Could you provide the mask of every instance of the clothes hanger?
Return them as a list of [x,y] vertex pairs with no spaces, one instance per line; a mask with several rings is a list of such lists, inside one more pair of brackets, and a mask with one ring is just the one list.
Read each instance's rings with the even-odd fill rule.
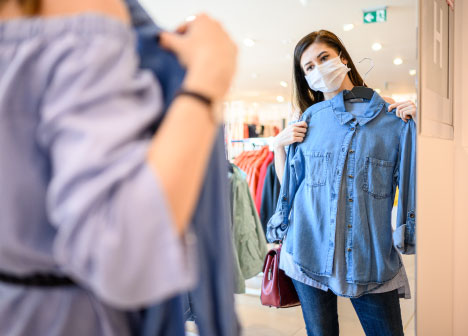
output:
[[364,84],[365,79],[370,71],[374,68],[374,61],[370,58],[365,57],[357,63],[360,63],[365,60],[368,60],[372,62],[372,64],[369,70],[365,73],[363,81],[363,86],[354,86],[352,90],[348,92],[344,95],[344,100],[357,99],[361,101],[364,99],[368,100],[372,100],[371,99],[374,93],[374,90],[368,87],[365,87]]

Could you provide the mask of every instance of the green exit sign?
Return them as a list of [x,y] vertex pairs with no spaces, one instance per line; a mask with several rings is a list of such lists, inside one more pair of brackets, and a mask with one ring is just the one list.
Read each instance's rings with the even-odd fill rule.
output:
[[371,10],[364,10],[363,13],[363,22],[366,24],[371,23],[382,22],[386,22],[387,18],[387,11],[386,7],[384,8],[377,9]]

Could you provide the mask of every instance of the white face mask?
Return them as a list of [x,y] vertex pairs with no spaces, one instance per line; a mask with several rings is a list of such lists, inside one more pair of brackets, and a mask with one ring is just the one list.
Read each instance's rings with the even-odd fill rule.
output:
[[333,92],[339,89],[346,75],[351,69],[341,62],[340,56],[329,60],[319,65],[316,65],[312,71],[304,77],[305,78],[310,88],[315,91],[327,92]]

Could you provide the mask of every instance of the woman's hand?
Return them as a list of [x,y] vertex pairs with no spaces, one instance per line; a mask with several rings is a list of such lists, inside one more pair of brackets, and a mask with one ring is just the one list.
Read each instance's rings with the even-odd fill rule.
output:
[[399,102],[391,104],[388,108],[388,112],[396,108],[396,116],[407,122],[410,118],[415,119],[416,115],[416,105],[410,100],[406,100],[408,101]]
[[160,37],[162,46],[174,52],[177,56],[179,60],[187,69],[187,75],[183,85],[185,89],[195,91],[215,100],[221,100],[227,92],[231,84],[236,69],[237,51],[237,47],[225,31],[219,22],[204,14],[200,14],[194,20],[179,27],[176,33],[162,33]]
[[286,146],[296,142],[303,142],[305,136],[307,131],[307,124],[305,121],[303,121],[289,125],[275,137],[273,143],[275,148],[283,148]]

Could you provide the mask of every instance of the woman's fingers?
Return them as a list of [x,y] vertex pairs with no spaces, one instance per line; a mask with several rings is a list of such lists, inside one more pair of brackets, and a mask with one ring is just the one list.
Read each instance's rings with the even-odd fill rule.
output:
[[307,123],[305,121],[301,121],[299,122],[294,124],[295,126],[306,127],[307,127]]
[[307,128],[303,127],[301,127],[295,126],[293,129],[294,132],[302,133],[306,133],[307,132]]
[[389,105],[388,110],[390,111],[394,109],[399,107],[400,106],[408,106],[414,104],[410,101],[402,101],[404,102],[399,102]]
[[414,116],[414,109],[411,107],[407,107],[409,108],[402,109],[400,113],[402,117],[407,118],[405,117],[409,117],[413,118]]

